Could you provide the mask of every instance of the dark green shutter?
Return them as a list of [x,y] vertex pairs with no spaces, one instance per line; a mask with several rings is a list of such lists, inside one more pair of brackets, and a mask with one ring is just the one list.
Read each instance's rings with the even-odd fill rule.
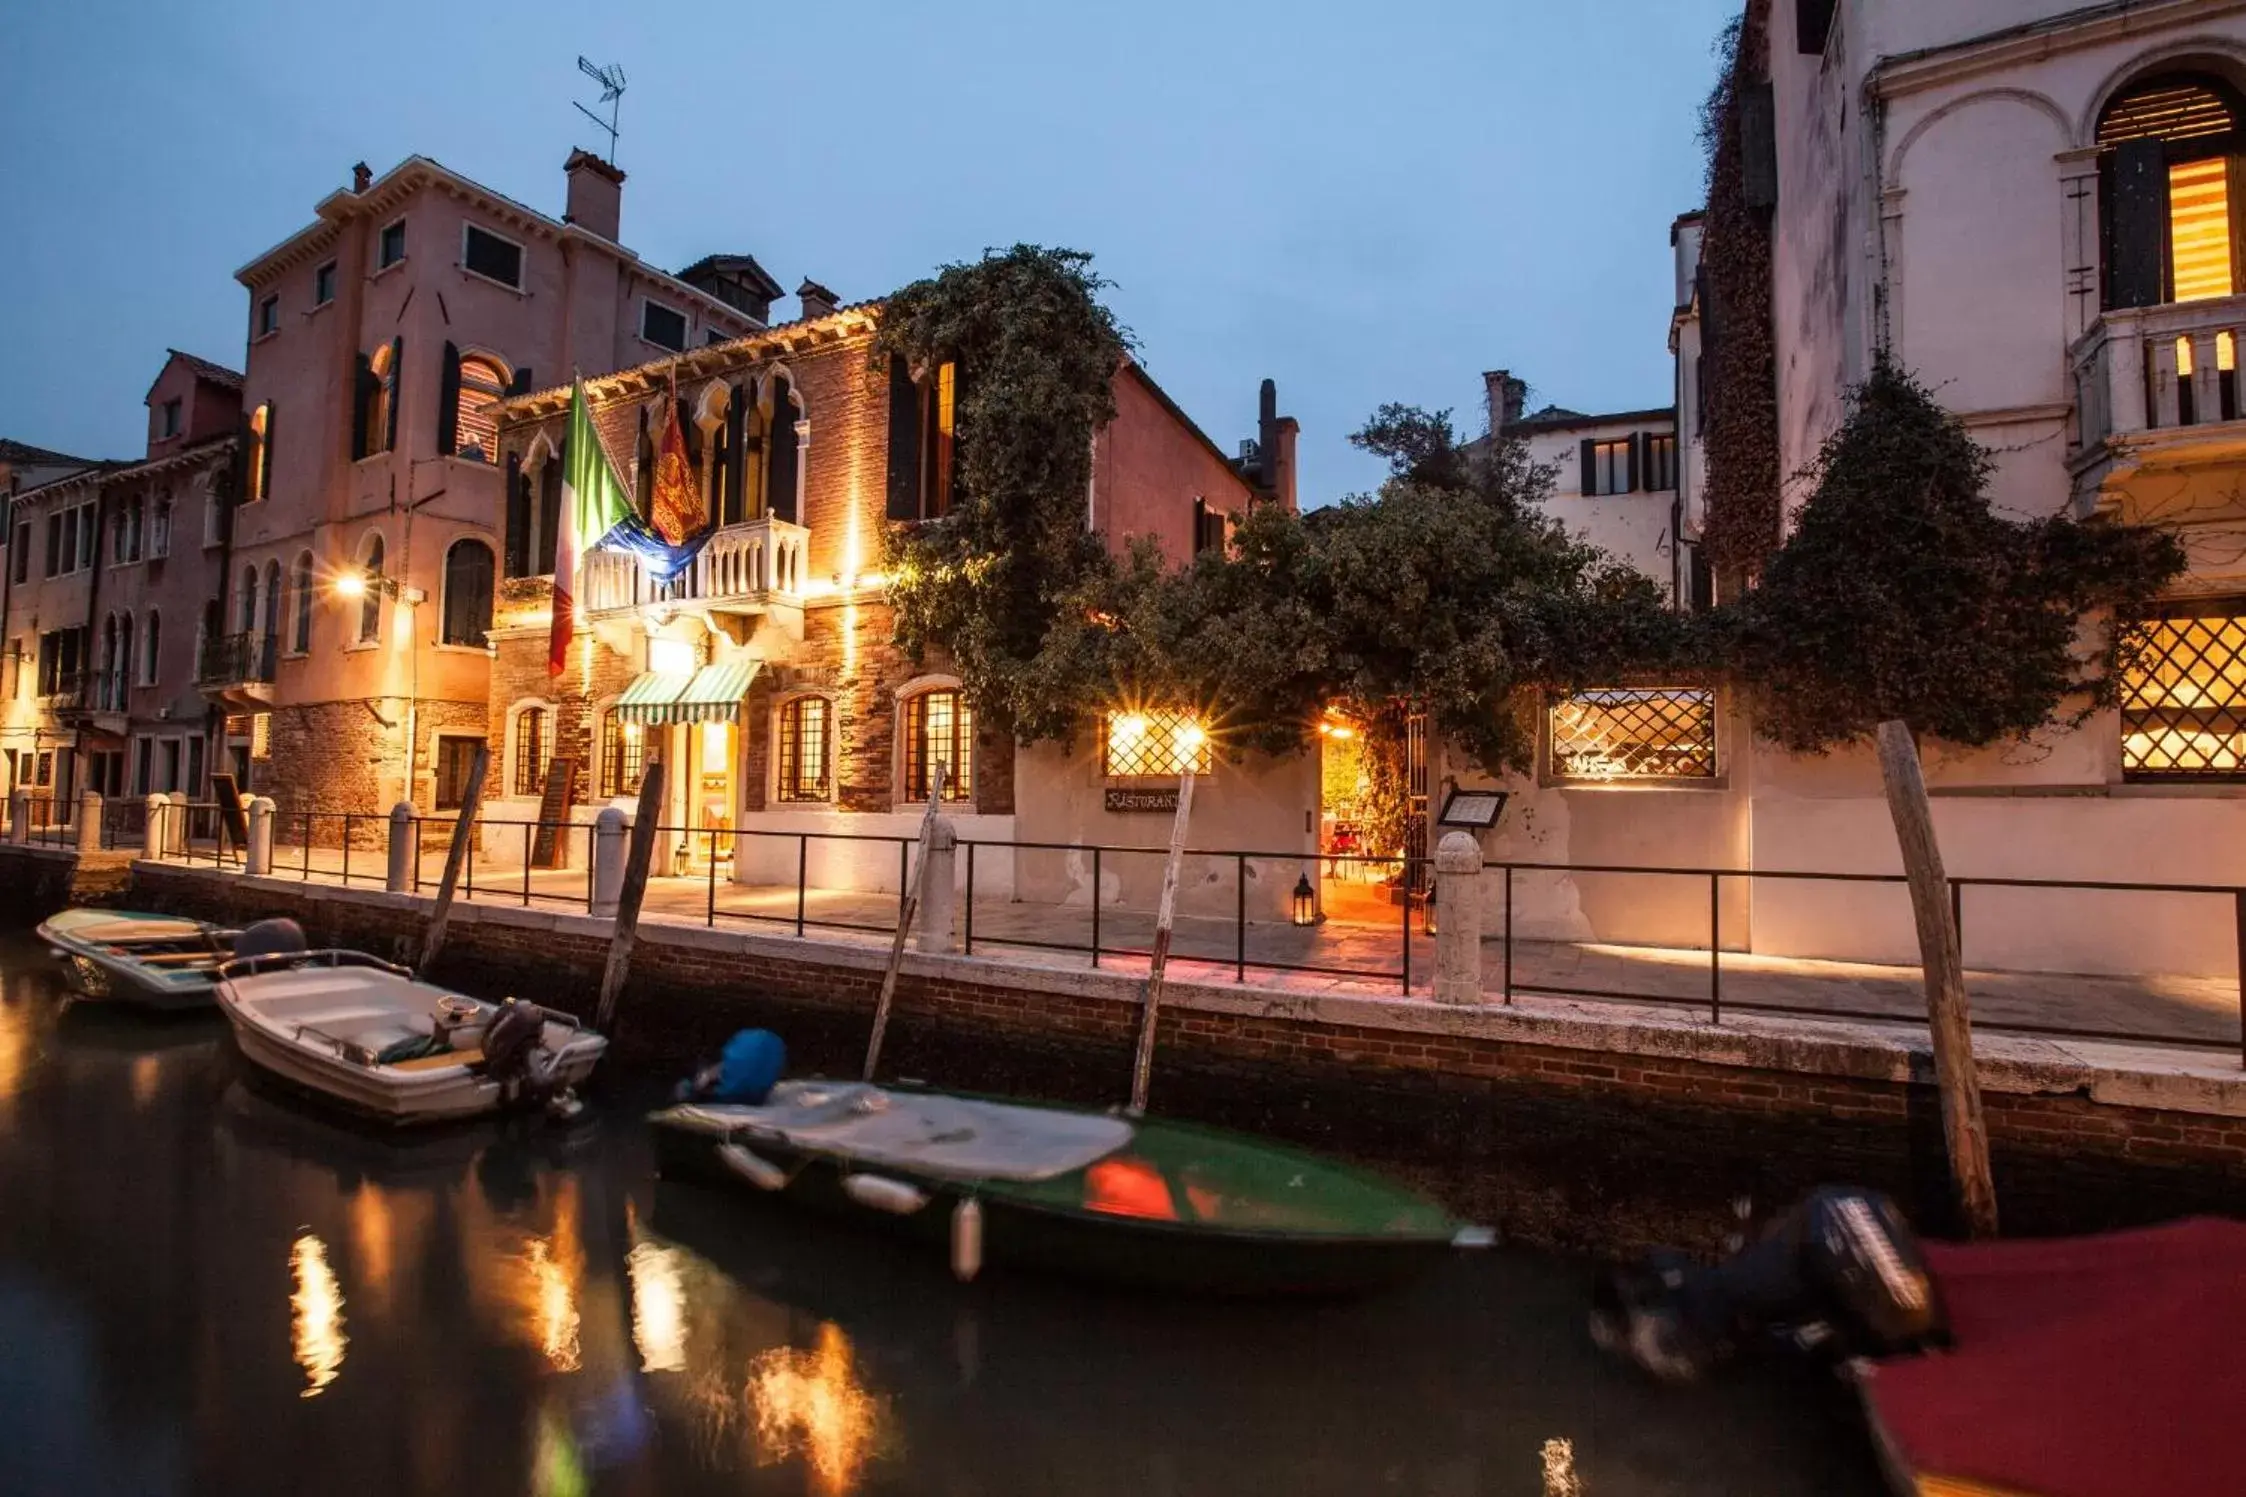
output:
[[771,430],[768,440],[767,510],[778,519],[796,523],[796,480],[798,457],[798,440],[795,428],[796,419],[789,379],[777,373],[771,380],[772,406]]
[[890,362],[887,499],[886,514],[891,521],[910,522],[920,518],[920,393],[902,356],[892,355]]
[[404,363],[402,336],[393,339],[391,347],[392,359],[390,368],[391,396],[388,412],[388,424],[385,440],[385,450],[393,452],[397,449],[397,425],[404,389],[402,376]]
[[351,459],[356,461],[368,455],[369,434],[366,428],[366,419],[374,381],[370,356],[363,352],[357,354],[352,422]]
[[277,400],[268,400],[265,404],[265,418],[263,444],[264,450],[256,499],[264,500],[270,497],[276,448],[275,437],[277,426]]
[[509,454],[505,460],[505,536],[504,569],[508,577],[519,577],[529,574],[530,527],[531,507],[527,484],[518,454]]
[[444,344],[440,378],[436,449],[438,456],[453,456],[458,444],[458,410],[460,394],[460,354],[455,344],[449,341]]
[[1597,460],[1594,440],[1586,438],[1580,443],[1580,477],[1579,492],[1587,497],[1597,493]]
[[2109,208],[2105,215],[2106,308],[2118,308],[2156,305],[2165,300],[2168,265],[2168,176],[2165,143],[2157,139],[2126,140],[2113,150],[2106,176],[2110,178]]

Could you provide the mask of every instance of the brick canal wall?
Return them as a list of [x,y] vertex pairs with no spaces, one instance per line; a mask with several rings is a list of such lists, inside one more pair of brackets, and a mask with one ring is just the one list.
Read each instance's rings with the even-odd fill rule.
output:
[[[1405,1174],[1467,1215],[1551,1245],[1622,1251],[1671,1240],[1711,1247],[1736,1226],[1733,1201],[1745,1198],[1759,1217],[1819,1183],[1848,1180],[1889,1190],[1929,1229],[1947,1221],[1939,1112],[1923,1040],[1865,1026],[1748,1020],[1723,1025],[1581,1005],[1456,1009],[1415,1001],[1173,983],[1168,989],[1152,1084],[1157,1111],[1291,1139]],[[2246,1201],[2246,1076],[2233,1058],[2122,1052],[1982,1036],[1980,1050],[1998,1190],[2008,1233],[2087,1231]],[[1121,974],[911,955],[901,976],[885,1068],[964,1087],[1100,1104],[1126,1095],[1141,984]],[[742,1025],[763,1024],[785,1035],[797,1070],[855,1073],[887,949],[652,923],[639,933],[615,1063],[673,1074]],[[608,947],[606,924],[579,915],[466,904],[455,909],[436,979],[489,997],[512,993],[586,1012]],[[302,920],[315,940],[404,956],[417,952],[428,900],[135,864],[132,902],[235,922],[281,913]]]

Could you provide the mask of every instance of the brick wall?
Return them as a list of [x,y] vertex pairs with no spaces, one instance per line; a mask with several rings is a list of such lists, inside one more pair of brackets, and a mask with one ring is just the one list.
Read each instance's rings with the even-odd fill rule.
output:
[[[1157,1110],[1295,1140],[1405,1174],[1471,1216],[1539,1241],[1622,1250],[1670,1239],[1711,1246],[1735,1226],[1734,1199],[1777,1211],[1813,1185],[1839,1179],[1888,1189],[1931,1228],[1948,1217],[1939,1112],[1921,1051],[1859,1037],[1821,1040],[1773,1028],[1566,1022],[1521,1014],[1176,984],[1160,1029],[1152,1097]],[[1988,1120],[2006,1230],[2027,1235],[2103,1228],[2196,1210],[2233,1209],[2246,1180],[2246,1116],[2095,1100],[2096,1082],[2011,1057],[2002,1041],[1984,1040]],[[912,957],[902,975],[887,1057],[893,1074],[1092,1104],[1115,1102],[1127,1091],[1139,984],[1128,976],[1002,967],[976,959]],[[797,1070],[853,1074],[861,1056],[883,953],[873,949],[655,925],[639,933],[616,1061],[670,1075],[744,1024],[766,1024],[785,1035]],[[606,955],[606,928],[582,917],[471,906],[456,910],[439,978],[488,995],[522,991],[584,1012]],[[293,912],[323,941],[411,952],[422,918],[408,899],[138,868],[133,900],[235,920]]]

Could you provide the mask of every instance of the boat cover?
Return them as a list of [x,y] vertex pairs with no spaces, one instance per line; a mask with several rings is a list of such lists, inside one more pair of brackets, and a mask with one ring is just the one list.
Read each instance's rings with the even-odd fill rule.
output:
[[864,1165],[906,1169],[941,1178],[1040,1181],[1077,1171],[1126,1146],[1134,1136],[1133,1126],[1122,1118],[919,1092],[894,1092],[860,1083],[781,1082],[765,1106],[688,1104],[658,1114],[663,1121],[721,1137],[744,1129],[806,1150],[845,1155]]
[[1864,1396],[1887,1455],[1924,1492],[1996,1492],[2044,1497],[2110,1497],[2239,1491],[2246,1478],[2246,1223],[2209,1218],[2135,1231],[2062,1239],[1924,1246],[1951,1320],[1955,1350],[1877,1364],[1865,1379]]

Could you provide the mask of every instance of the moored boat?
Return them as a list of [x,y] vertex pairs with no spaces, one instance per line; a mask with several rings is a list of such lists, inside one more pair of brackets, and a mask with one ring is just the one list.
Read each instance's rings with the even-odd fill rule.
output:
[[1460,1246],[1485,1245],[1490,1234],[1457,1221],[1427,1199],[1364,1171],[1252,1137],[1166,1121],[927,1090],[797,1080],[776,1084],[763,1104],[683,1103],[652,1115],[659,1166],[665,1177],[712,1181],[742,1193],[881,1228],[949,1255],[956,1274],[971,1279],[986,1263],[1144,1286],[1242,1295],[1357,1292],[1411,1276]]
[[35,931],[67,965],[74,988],[85,997],[132,1003],[163,1010],[204,1007],[213,1002],[217,966],[233,956],[233,938],[239,933],[205,921],[144,912],[75,908],[50,916]]
[[403,1125],[479,1117],[521,1103],[575,1111],[574,1088],[589,1077],[607,1042],[566,1015],[513,1000],[496,1005],[422,982],[407,969],[355,951],[299,949],[243,955],[221,966],[215,994],[245,1058],[283,1080],[360,1114]]

